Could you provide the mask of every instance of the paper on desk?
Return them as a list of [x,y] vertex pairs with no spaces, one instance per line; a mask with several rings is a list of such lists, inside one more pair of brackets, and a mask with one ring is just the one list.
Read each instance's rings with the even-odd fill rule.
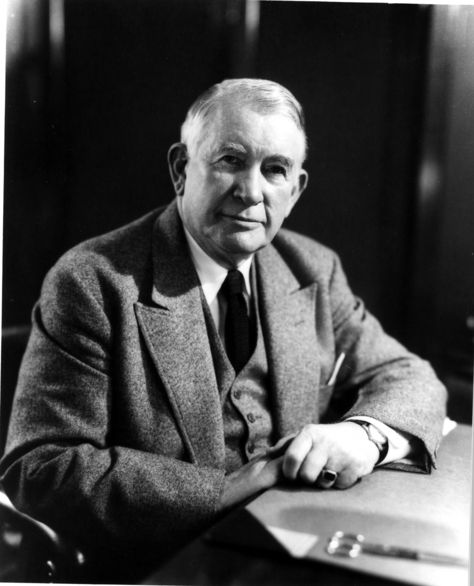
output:
[[444,419],[442,434],[445,438],[450,432],[456,428],[457,424],[457,423],[448,417],[445,417],[445,421]]
[[316,535],[282,528],[274,526],[266,526],[267,529],[275,538],[293,557],[300,558],[304,558],[320,538]]

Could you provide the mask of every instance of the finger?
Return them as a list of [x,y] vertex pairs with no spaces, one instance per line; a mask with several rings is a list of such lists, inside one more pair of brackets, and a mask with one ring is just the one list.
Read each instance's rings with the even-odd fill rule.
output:
[[283,455],[275,458],[266,460],[264,467],[261,472],[261,482],[262,488],[269,488],[273,486],[277,483],[282,480],[282,471]]
[[313,485],[317,480],[327,460],[327,455],[319,450],[313,448],[309,451],[300,468],[298,474],[298,478],[304,482]]
[[284,454],[286,450],[289,445],[294,439],[296,434],[292,434],[291,436],[286,436],[280,439],[275,445],[271,447],[266,451],[266,455],[272,458],[274,458]]
[[334,486],[340,489],[345,489],[350,487],[357,483],[361,479],[360,475],[355,472],[352,468],[345,468],[339,472],[338,476],[334,484]]
[[295,480],[297,478],[299,470],[304,460],[312,447],[312,437],[307,431],[302,430],[291,443],[287,449],[284,457],[283,466],[283,472],[285,477],[291,480]]
[[336,484],[338,478],[338,474],[335,470],[328,468],[324,467],[321,472],[316,482],[316,486],[320,488],[326,489],[330,488]]

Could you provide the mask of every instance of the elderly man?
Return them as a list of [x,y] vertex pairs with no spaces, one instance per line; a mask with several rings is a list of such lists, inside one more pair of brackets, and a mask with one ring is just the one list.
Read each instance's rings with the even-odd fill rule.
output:
[[115,231],[79,245],[62,257],[46,278],[33,318],[33,329],[19,379],[2,469],[3,483],[16,506],[72,537],[89,552],[108,552],[109,559],[125,559],[139,552],[155,562],[214,521],[225,510],[277,482],[346,488],[378,466],[406,458],[427,472],[434,463],[445,411],[445,391],[428,365],[387,335],[350,290],[336,254],[312,240],[280,228],[307,185],[307,174],[302,167],[307,152],[302,108],[290,92],[274,82],[241,78],[216,84],[193,104],[183,125],[181,140],[169,150],[169,168],[177,198],[169,205]]

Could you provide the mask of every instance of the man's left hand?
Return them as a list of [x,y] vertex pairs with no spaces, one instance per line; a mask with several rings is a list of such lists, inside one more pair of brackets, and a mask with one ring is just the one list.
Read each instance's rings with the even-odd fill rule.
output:
[[[288,445],[284,455],[282,468],[284,477],[290,480],[300,480],[307,484],[314,485],[324,488],[331,486],[339,488],[347,488],[356,483],[359,479],[372,471],[379,457],[379,452],[374,443],[369,440],[365,431],[356,423],[348,421],[334,424],[309,424],[303,427]],[[327,470],[337,473],[337,478],[333,482],[325,480],[323,470]]]

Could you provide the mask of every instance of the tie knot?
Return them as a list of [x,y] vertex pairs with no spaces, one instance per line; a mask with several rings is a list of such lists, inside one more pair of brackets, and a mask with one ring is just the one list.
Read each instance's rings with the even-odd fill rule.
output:
[[244,291],[244,279],[242,274],[237,269],[233,269],[228,272],[226,277],[222,286],[222,290],[227,297],[234,295],[242,294]]

